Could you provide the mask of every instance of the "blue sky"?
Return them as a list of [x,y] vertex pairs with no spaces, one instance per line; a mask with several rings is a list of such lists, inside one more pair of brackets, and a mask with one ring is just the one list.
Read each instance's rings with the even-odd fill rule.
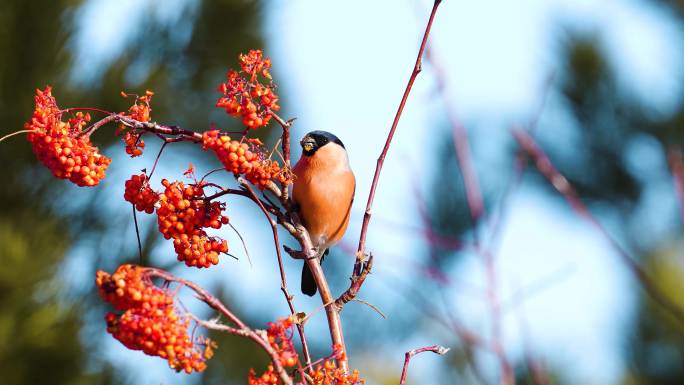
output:
[[[490,160],[509,168],[504,149],[510,125],[527,123],[542,101],[546,79],[556,70],[559,39],[567,28],[584,32],[603,42],[626,89],[662,112],[676,105],[681,91],[682,32],[662,10],[641,1],[614,0],[600,1],[579,0],[465,1],[444,0],[430,41],[448,74],[449,106],[467,126],[476,121],[478,130],[469,132],[476,158]],[[428,1],[328,1],[270,1],[263,16],[267,54],[273,58],[275,79],[290,93],[282,96],[297,119],[295,137],[317,128],[335,132],[346,144],[358,182],[354,214],[345,242],[355,243],[374,165],[411,70],[430,5]],[[548,359],[548,365],[563,370],[572,384],[618,384],[624,363],[619,353],[626,342],[624,332],[636,310],[632,282],[605,240],[559,202],[553,201],[527,186],[513,195],[512,208],[503,227],[501,251],[497,259],[503,299],[515,289],[563,271],[562,279],[525,302],[524,310],[533,350]],[[363,296],[382,308],[394,309],[397,299],[381,281],[390,280],[393,274],[406,274],[407,265],[391,259],[394,254],[418,261],[426,257],[421,239],[383,227],[382,220],[410,225],[419,221],[413,200],[412,184],[421,182],[413,170],[439,168],[431,156],[442,136],[439,126],[445,124],[444,104],[435,94],[435,80],[428,64],[415,85],[384,168],[369,236],[369,249],[375,251],[377,273],[370,278]],[[91,0],[79,10],[78,34],[72,45],[81,65],[74,70],[75,82],[95,80],[103,67],[123,51],[136,28],[120,28],[122,24],[133,27],[142,13],[130,12],[133,7],[151,7],[151,17],[173,24],[197,9],[193,0],[153,1],[119,1]],[[272,243],[258,241],[266,228],[257,211],[235,207],[231,217],[241,224],[249,243],[255,266],[227,261],[219,268],[234,271],[235,280],[226,285],[253,293],[278,292],[277,273],[272,264]],[[399,371],[402,352],[420,344],[453,343],[431,325],[424,325],[425,332],[410,340],[383,345],[384,354],[355,364],[368,371],[389,365]],[[486,335],[488,314],[481,301],[452,288],[447,297],[465,323]],[[156,360],[131,353],[111,342],[111,361],[142,363],[150,384],[183,382]],[[540,136],[565,135],[574,128],[563,116],[561,99],[551,93],[540,121]],[[646,193],[643,223],[656,223],[675,203],[658,185]],[[474,254],[450,273],[458,279],[484,288],[482,265]],[[504,341],[512,358],[521,355],[522,341],[515,311],[504,317]],[[663,167],[649,142],[635,144],[633,158],[651,160],[651,165],[634,162],[638,172],[650,173]],[[360,306],[346,311],[344,317],[368,317],[370,323],[392,327],[392,313],[386,322]],[[128,170],[114,171],[107,184],[117,196]],[[433,368],[434,357],[422,357],[413,369],[416,375]],[[276,316],[286,311],[279,295],[270,307]],[[194,275],[202,280],[226,274],[219,269]],[[315,309],[317,302],[301,299],[302,309]],[[653,230],[655,240],[669,229],[662,226]],[[70,264],[86,255],[77,247]],[[187,32],[179,27],[178,42],[187,41]],[[290,264],[292,280],[296,281],[298,265]],[[492,178],[481,174],[482,184],[496,183]],[[322,313],[311,327],[322,329]],[[493,369],[489,358],[483,357],[483,368]],[[159,247],[158,254],[171,253],[168,245]],[[181,170],[188,162],[176,160]]]

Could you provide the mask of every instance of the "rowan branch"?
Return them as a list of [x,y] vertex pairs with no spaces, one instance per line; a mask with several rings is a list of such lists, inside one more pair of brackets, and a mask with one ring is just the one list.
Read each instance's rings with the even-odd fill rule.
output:
[[[238,181],[248,192],[266,217],[268,221],[272,231],[275,249],[276,251],[281,281],[281,290],[283,293],[288,304],[288,306],[292,315],[296,315],[297,313],[293,303],[293,296],[289,292],[280,248],[280,244],[276,221],[272,218],[251,187],[244,179],[240,178]],[[297,323],[297,328],[301,343],[303,352],[307,366],[311,364],[311,357],[304,329],[304,325],[301,323]]]
[[435,0],[423,35],[415,63],[397,110],[382,151],[378,159],[371,186],[361,227],[360,235],[352,277],[352,282],[350,288],[345,294],[349,293],[350,298],[344,301],[340,298],[340,305],[342,305],[355,297],[363,283],[368,273],[364,275],[365,247],[368,228],[370,222],[375,195],[380,176],[381,171],[402,114],[413,85],[418,75],[422,69],[422,59],[434,19],[441,0]]
[[349,373],[348,361],[346,351],[346,345],[344,340],[343,331],[340,315],[340,309],[336,304],[336,300],[332,295],[325,275],[322,269],[314,247],[307,230],[302,224],[296,213],[291,214],[292,222],[292,226],[295,231],[293,235],[297,240],[302,248],[301,252],[304,260],[311,272],[318,289],[321,300],[324,305],[330,334],[333,345],[338,347],[343,354],[338,360],[340,367],[345,373]]
[[[283,119],[273,111],[269,109],[269,113],[277,123],[281,126],[283,131],[281,137],[281,143],[283,154],[283,159],[285,166],[285,168],[289,170],[291,168],[290,155],[290,129],[295,119],[291,119],[286,121]],[[282,192],[281,202],[289,208],[289,193],[286,187]]]
[[202,142],[202,133],[189,130],[176,126],[172,126],[162,125],[155,122],[144,122],[119,114],[111,114],[93,124],[81,132],[78,136],[88,136],[101,127],[109,123],[116,122],[121,123],[128,127],[139,130],[165,136],[173,136],[168,141],[183,141]]
[[408,366],[412,357],[418,354],[425,352],[432,352],[436,354],[443,355],[447,353],[451,349],[438,345],[432,345],[434,346],[429,346],[411,350],[405,353],[405,359],[400,379],[399,385],[405,385],[407,375],[408,371]]

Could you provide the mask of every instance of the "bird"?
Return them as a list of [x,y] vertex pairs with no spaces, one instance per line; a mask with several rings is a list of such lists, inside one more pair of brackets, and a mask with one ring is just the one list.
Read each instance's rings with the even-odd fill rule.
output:
[[[332,133],[324,131],[312,131],[305,135],[300,142],[302,149],[302,156],[293,168],[294,177],[292,195],[292,199],[301,219],[302,223],[307,230],[313,245],[316,250],[316,258],[320,258],[322,263],[324,256],[328,254],[330,247],[340,241],[348,226],[356,185],[355,176],[351,169],[346,149],[341,140]],[[304,263],[302,272],[301,291],[308,296],[316,295],[317,287],[308,265]]]

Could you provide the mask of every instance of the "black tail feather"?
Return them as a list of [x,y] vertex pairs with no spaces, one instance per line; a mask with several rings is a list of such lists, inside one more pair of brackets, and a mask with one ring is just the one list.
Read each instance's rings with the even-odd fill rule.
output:
[[[317,286],[311,271],[305,262],[302,269],[301,286],[301,292],[309,296],[314,296],[317,291]],[[328,248],[321,257],[320,261],[321,265],[325,257],[329,252]]]

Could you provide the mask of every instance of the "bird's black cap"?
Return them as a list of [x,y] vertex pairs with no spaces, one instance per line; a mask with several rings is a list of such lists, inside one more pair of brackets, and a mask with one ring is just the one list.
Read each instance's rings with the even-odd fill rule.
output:
[[314,154],[318,149],[331,142],[339,145],[344,148],[345,147],[341,140],[336,136],[330,132],[317,130],[310,132],[304,136],[300,143],[303,149],[306,156],[310,156]]

